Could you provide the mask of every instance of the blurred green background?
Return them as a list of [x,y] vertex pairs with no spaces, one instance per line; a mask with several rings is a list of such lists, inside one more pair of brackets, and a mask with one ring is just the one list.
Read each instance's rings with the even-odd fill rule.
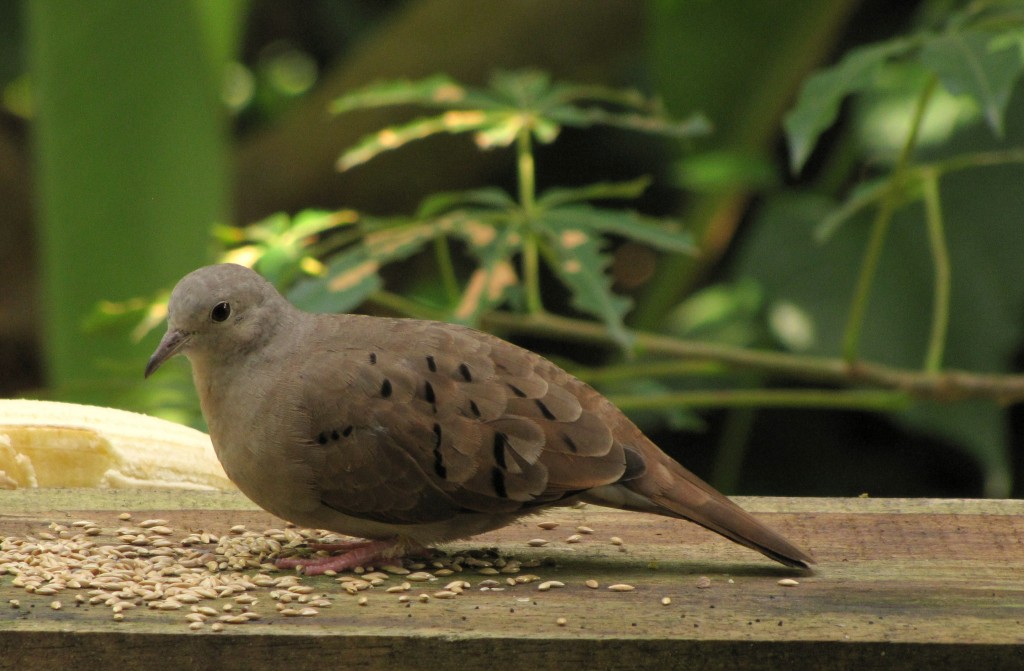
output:
[[[560,0],[304,0],[177,0],[170,2],[25,0],[0,5],[0,397],[41,396],[196,417],[186,365],[172,366],[158,384],[141,385],[138,378],[162,328],[137,341],[111,324],[127,301],[153,299],[191,269],[215,260],[214,225],[246,225],[278,212],[346,208],[379,215],[409,213],[429,193],[496,185],[515,191],[515,170],[506,152],[478,150],[466,137],[433,137],[339,174],[335,159],[364,136],[410,116],[399,109],[364,110],[333,118],[327,111],[331,100],[374,81],[445,74],[467,84],[482,86],[497,69],[536,68],[564,80],[638,89],[661,98],[677,119],[701,110],[715,126],[710,136],[682,143],[610,130],[565,130],[555,143],[536,149],[538,185],[571,186],[650,175],[653,185],[634,206],[647,214],[679,219],[701,244],[698,255],[659,255],[633,242],[613,241],[612,287],[636,301],[626,323],[635,328],[750,348],[838,356],[874,213],[870,208],[850,213],[826,240],[815,234],[853,197],[894,169],[927,82],[922,65],[948,66],[939,47],[902,46],[900,40],[929,30],[960,50],[974,47],[954,20],[969,3],[860,1]],[[1024,489],[1024,418],[1017,406],[986,400],[945,403],[918,400],[882,411],[758,407],[758,402],[697,410],[631,405],[630,412],[663,448],[729,493],[851,496],[1019,496]],[[942,176],[939,188],[951,277],[943,365],[975,372],[1010,374],[1021,369],[1024,338],[1024,167],[1014,160],[980,161]],[[1024,141],[1024,96],[1018,75],[1024,55],[1024,3],[970,3],[1001,17],[981,51],[986,94],[1000,102],[995,113],[976,92],[937,88],[919,125],[913,159],[927,161],[1019,151]],[[910,196],[895,212],[880,256],[860,341],[860,357],[909,370],[921,368],[929,342],[935,279],[924,206]],[[804,388],[808,382],[763,372],[727,375],[640,375],[645,359],[535,336],[516,340],[566,363],[618,398],[677,390]],[[811,74],[874,42],[921,50],[841,84],[862,95],[845,99],[800,171],[793,172],[783,122]],[[437,282],[430,265],[415,258],[384,271],[389,290],[412,295]],[[544,300],[551,310],[572,312],[553,281]]]

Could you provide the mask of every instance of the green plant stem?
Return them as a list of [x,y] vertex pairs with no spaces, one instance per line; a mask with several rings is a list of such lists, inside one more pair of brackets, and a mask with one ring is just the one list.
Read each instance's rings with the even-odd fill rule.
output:
[[923,196],[926,212],[926,223],[930,247],[933,257],[935,281],[931,330],[923,369],[928,372],[937,372],[941,369],[948,327],[950,294],[950,263],[944,228],[938,184],[939,176],[934,172],[928,172],[922,182]]
[[910,399],[905,393],[886,390],[832,390],[736,389],[738,390],[687,391],[658,394],[613,394],[608,397],[616,406],[625,411],[677,408],[717,408],[721,407],[742,408],[819,408],[884,411],[894,411],[906,408]]
[[455,306],[459,299],[460,292],[457,279],[455,273],[447,237],[443,235],[439,235],[434,240],[435,254],[445,293],[447,304]]
[[[1024,400],[1024,375],[983,374],[948,369],[940,374],[895,368],[867,361],[848,362],[841,358],[792,354],[783,352],[758,350],[714,343],[690,341],[650,332],[634,332],[638,353],[663,354],[720,363],[734,369],[759,371],[817,383],[859,385],[902,391],[916,398],[945,402],[970,398],[995,400],[1002,403],[1011,403]],[[598,323],[568,318],[548,313],[520,315],[503,312],[493,312],[484,316],[483,321],[488,328],[509,332],[608,345],[612,343],[604,326]]]
[[857,359],[861,335],[868,306],[874,278],[884,245],[889,225],[903,186],[906,182],[906,174],[913,149],[916,144],[925,110],[937,86],[937,79],[933,76],[925,86],[918,100],[907,138],[903,146],[890,178],[889,184],[872,227],[872,231],[861,267],[846,327],[844,332],[842,349],[843,357],[850,364]]
[[536,207],[535,165],[531,142],[529,126],[524,124],[518,135],[516,144],[519,203],[524,219],[521,231],[523,238],[522,254],[523,262],[523,278],[527,312],[538,313],[543,310],[540,288],[538,243],[533,226]]
[[682,376],[691,377],[706,377],[720,375],[728,369],[713,361],[697,361],[685,359],[666,359],[657,361],[633,362],[597,368],[582,368],[574,367],[570,370],[574,375],[591,384],[603,384],[647,378]]

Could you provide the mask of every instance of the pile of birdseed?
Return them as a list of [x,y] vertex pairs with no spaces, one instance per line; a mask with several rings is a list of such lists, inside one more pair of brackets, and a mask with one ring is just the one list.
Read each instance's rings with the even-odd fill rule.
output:
[[[360,607],[368,604],[367,590],[380,590],[404,603],[456,598],[467,590],[502,591],[533,583],[540,592],[566,585],[523,570],[543,566],[545,559],[520,560],[498,554],[495,549],[469,550],[422,560],[405,559],[378,566],[361,567],[341,575],[328,571],[340,587],[333,595],[303,583],[301,573],[279,571],[273,563],[276,558],[309,552],[305,545],[335,543],[343,540],[323,531],[290,528],[250,531],[240,524],[221,536],[207,532],[177,533],[165,519],[148,519],[133,524],[130,513],[121,513],[119,528],[105,528],[90,519],[65,524],[51,523],[44,533],[0,539],[0,581],[10,575],[10,584],[24,589],[27,594],[48,600],[51,608],[59,611],[65,604],[109,607],[114,622],[143,617],[146,610],[181,611],[183,624],[194,630],[222,631],[228,626],[281,617],[314,617],[337,600],[354,598]],[[611,592],[633,590],[630,585],[610,585]],[[14,610],[22,607],[21,599],[10,599],[7,605]],[[539,526],[547,531],[558,525],[543,521]],[[598,588],[595,581],[587,581],[587,587]],[[593,532],[587,527],[578,527],[584,534]]]

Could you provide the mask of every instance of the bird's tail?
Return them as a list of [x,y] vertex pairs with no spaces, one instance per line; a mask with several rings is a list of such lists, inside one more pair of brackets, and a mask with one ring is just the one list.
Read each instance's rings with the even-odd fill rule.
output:
[[693,474],[658,450],[653,450],[643,455],[646,466],[642,474],[615,484],[588,490],[586,498],[595,503],[689,520],[785,565],[805,569],[815,562],[813,558]]

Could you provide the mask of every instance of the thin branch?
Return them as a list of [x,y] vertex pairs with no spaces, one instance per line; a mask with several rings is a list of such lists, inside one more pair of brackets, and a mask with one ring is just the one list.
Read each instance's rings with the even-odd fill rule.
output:
[[[863,361],[849,363],[841,358],[792,354],[783,352],[757,350],[721,344],[685,340],[648,332],[634,332],[638,351],[720,363],[736,369],[754,370],[811,382],[833,384],[870,386],[904,392],[916,398],[946,402],[971,398],[990,399],[1006,404],[1024,401],[1024,375],[981,374],[964,371],[948,370],[941,373],[933,373],[904,369]],[[488,328],[509,332],[614,346],[602,324],[545,313],[534,315],[521,315],[493,311],[482,319]]]
[[799,390],[777,389],[741,389],[735,390],[687,391],[658,394],[612,394],[607,397],[623,411],[680,408],[724,407],[741,408],[822,408],[856,410],[889,411],[904,409],[909,405],[909,396],[903,392],[883,390]]

